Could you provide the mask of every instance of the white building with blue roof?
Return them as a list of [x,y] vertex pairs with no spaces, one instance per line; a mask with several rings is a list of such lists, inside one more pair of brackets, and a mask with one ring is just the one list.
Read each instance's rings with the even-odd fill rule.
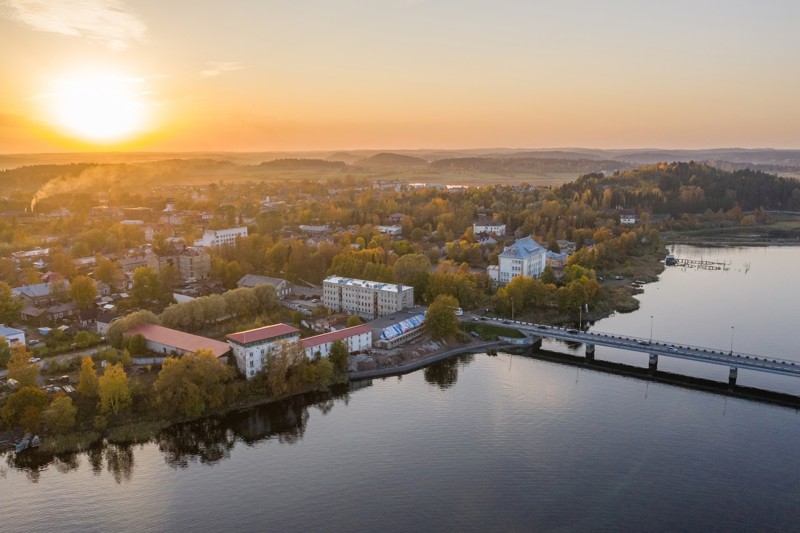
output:
[[0,338],[5,338],[9,346],[13,347],[16,346],[24,346],[26,343],[25,335],[24,331],[9,327],[5,326],[4,324],[0,324]]
[[488,274],[498,285],[505,285],[514,278],[521,275],[537,278],[542,274],[546,264],[546,250],[529,236],[516,241],[511,245],[506,247],[498,257],[498,265],[487,269]]

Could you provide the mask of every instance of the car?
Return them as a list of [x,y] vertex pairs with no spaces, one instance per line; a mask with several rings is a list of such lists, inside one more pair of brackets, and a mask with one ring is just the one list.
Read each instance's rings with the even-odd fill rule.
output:
[[30,357],[28,361],[29,364],[38,363],[42,361],[42,359],[38,357]]
[[617,280],[622,280],[623,278],[623,276],[619,275],[615,275],[614,279]]
[[604,277],[600,276],[599,277],[598,275],[597,280],[601,282],[605,281]]
[[481,336],[477,333],[478,332],[473,331],[469,333],[471,336],[477,338]]
[[502,323],[505,324],[510,324],[510,321],[508,320],[503,320]]
[[649,341],[640,339],[635,342],[640,345],[649,345],[650,343]]
[[536,327],[540,329],[548,329],[548,326],[546,325],[537,325]]
[[566,329],[567,333],[574,334],[578,334],[579,332],[578,330],[574,329]]
[[668,351],[673,352],[677,352],[677,348],[674,346],[668,346],[667,349]]

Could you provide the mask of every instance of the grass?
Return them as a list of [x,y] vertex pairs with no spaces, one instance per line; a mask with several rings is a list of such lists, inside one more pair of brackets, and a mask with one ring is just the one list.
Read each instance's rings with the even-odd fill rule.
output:
[[140,443],[148,441],[160,431],[170,424],[162,421],[141,421],[109,428],[107,437],[109,442],[120,444]]
[[102,438],[99,432],[92,431],[77,433],[71,433],[63,435],[56,435],[48,436],[41,441],[40,451],[56,454],[86,451],[92,444],[97,442]]
[[513,338],[523,338],[526,336],[514,328],[505,327],[488,323],[466,323],[463,326],[466,331],[471,332],[473,331],[477,333],[483,338],[487,340],[497,340],[498,336]]

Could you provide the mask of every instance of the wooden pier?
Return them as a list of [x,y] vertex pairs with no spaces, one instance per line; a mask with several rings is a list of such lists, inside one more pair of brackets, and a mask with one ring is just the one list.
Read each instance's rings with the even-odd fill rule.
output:
[[719,270],[726,271],[730,269],[731,265],[731,261],[711,261],[700,259],[674,258],[666,263],[669,266],[675,266],[687,268],[694,268],[706,270]]

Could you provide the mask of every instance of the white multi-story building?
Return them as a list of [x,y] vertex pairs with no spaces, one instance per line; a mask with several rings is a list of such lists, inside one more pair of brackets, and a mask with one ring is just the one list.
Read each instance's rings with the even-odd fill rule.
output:
[[213,230],[206,230],[203,235],[203,237],[195,242],[195,246],[202,247],[219,247],[227,245],[235,245],[238,238],[248,236],[248,231],[247,227],[235,227],[237,228],[232,228]]
[[473,232],[476,236],[481,233],[494,234],[498,236],[503,236],[506,232],[506,224],[494,221],[485,220],[473,223]]
[[342,340],[344,343],[349,353],[355,352],[371,348],[372,344],[372,328],[367,325],[364,324],[352,327],[330,332],[315,336],[302,339],[300,343],[308,359],[312,359],[317,353],[321,357],[329,357],[333,344],[337,340]]
[[227,335],[227,341],[233,352],[238,367],[248,379],[252,379],[258,372],[264,368],[270,355],[281,347],[282,343],[299,343],[299,330],[286,324],[276,324],[268,326]]
[[387,226],[383,225],[379,225],[375,227],[380,233],[394,236],[402,234],[402,226],[398,225],[393,225]]
[[498,257],[499,265],[487,268],[487,273],[497,284],[504,285],[517,276],[524,275],[533,278],[538,278],[544,270],[546,262],[546,250],[530,237],[517,240],[511,245],[506,247]]
[[372,319],[399,311],[414,305],[414,287],[397,284],[370,281],[334,276],[330,276],[323,281],[323,305],[335,311],[344,311],[355,314],[367,319]]

